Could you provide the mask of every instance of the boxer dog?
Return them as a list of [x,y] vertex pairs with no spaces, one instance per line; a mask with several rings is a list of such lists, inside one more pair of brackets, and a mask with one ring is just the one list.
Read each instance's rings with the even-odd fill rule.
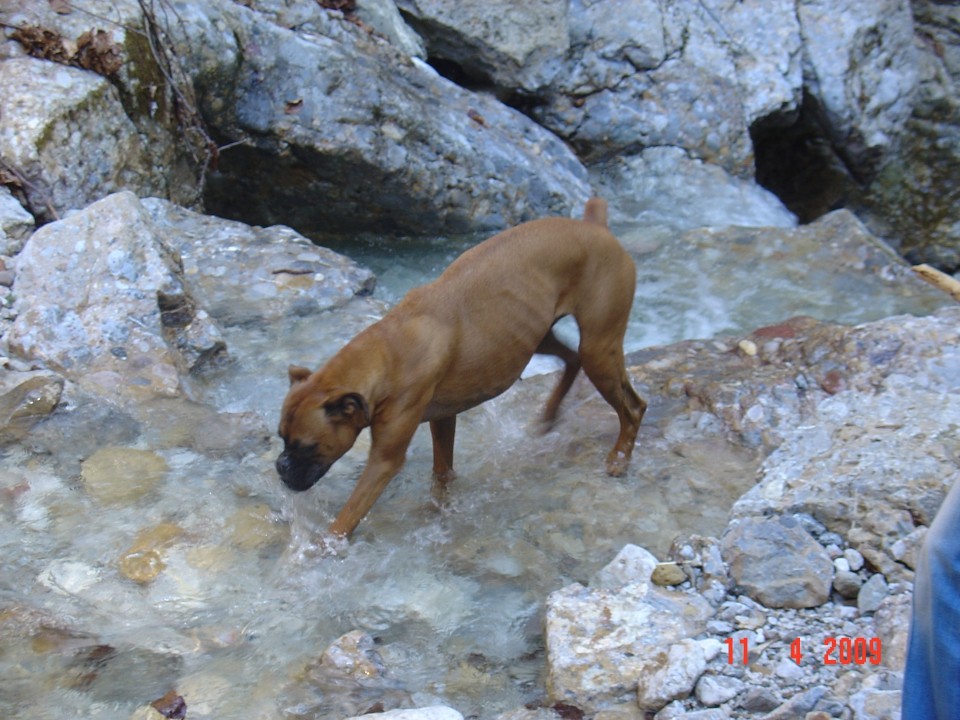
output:
[[[543,420],[550,425],[581,367],[619,417],[620,433],[606,460],[606,472],[617,477],[626,471],[646,405],[631,386],[624,365],[623,340],[635,289],[636,270],[633,261],[607,227],[607,203],[595,197],[587,202],[583,219],[549,218],[527,222],[497,235],[463,253],[434,282],[412,290],[380,320],[357,335],[318,371],[290,365],[290,387],[282,406],[279,433],[285,445],[275,464],[283,483],[297,492],[311,488],[353,444],[363,427],[372,429],[368,460],[349,499],[330,527],[331,534],[348,537],[404,464],[406,450],[420,422],[429,422],[432,436],[434,491],[441,496],[452,478],[456,415],[506,391],[518,378],[534,353],[558,356],[566,367],[544,410]],[[553,335],[553,324],[567,314],[575,317],[580,333],[579,353],[567,347]]]

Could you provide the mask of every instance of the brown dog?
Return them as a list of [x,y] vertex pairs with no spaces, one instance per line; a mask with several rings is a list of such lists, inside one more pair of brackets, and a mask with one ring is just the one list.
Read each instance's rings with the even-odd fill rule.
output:
[[[385,317],[356,336],[317,372],[291,365],[289,372],[291,386],[282,407],[279,431],[285,446],[275,465],[283,482],[293,490],[306,491],[353,445],[359,432],[369,425],[372,438],[368,461],[349,500],[329,529],[334,535],[349,536],[399,470],[418,424],[429,420],[432,435],[434,484],[442,493],[452,476],[456,415],[502,393],[516,381],[534,353],[555,355],[565,362],[564,374],[545,406],[544,421],[552,422],[580,367],[619,416],[620,433],[607,459],[607,473],[620,476],[627,467],[646,405],[631,386],[624,367],[623,340],[634,293],[636,269],[631,258],[606,227],[606,202],[593,198],[586,205],[583,221],[556,217],[532,221],[503,232],[463,253],[436,281],[409,292]],[[579,354],[562,344],[552,333],[553,324],[566,314],[575,317],[580,333]]]

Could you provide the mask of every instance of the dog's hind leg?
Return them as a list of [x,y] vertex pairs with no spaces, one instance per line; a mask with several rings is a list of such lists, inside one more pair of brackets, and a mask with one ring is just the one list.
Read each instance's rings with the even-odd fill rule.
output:
[[619,283],[611,276],[607,285],[597,288],[591,302],[585,303],[576,315],[581,334],[580,359],[585,373],[600,393],[616,412],[620,423],[620,433],[613,448],[608,455],[606,465],[608,475],[619,476],[626,472],[647,403],[634,391],[626,372],[623,345],[633,294],[633,276],[625,271]]
[[580,358],[578,353],[561,342],[555,335],[551,329],[538,346],[534,353],[556,356],[564,362],[565,368],[562,376],[547,402],[542,417],[544,431],[548,430],[555,421],[561,402],[570,389],[581,367]]
[[453,460],[456,423],[456,415],[448,417],[436,419],[429,421],[433,445],[433,478],[431,492],[433,499],[437,504],[442,505],[446,503],[449,483],[456,477],[453,468]]

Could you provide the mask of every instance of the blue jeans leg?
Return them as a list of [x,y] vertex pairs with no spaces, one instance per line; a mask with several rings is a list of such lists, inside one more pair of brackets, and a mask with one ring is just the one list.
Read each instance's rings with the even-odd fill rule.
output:
[[902,696],[902,720],[960,720],[960,482],[956,482],[951,489],[936,516],[925,539],[915,577],[912,616]]

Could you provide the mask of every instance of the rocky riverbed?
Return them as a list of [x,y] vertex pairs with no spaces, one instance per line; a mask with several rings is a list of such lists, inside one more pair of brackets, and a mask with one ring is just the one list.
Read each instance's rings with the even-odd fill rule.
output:
[[[254,228],[120,193],[32,233],[15,261],[14,301],[7,317],[2,475],[8,564],[4,597],[9,708],[34,707],[50,718],[79,711],[123,717],[174,688],[191,716],[344,717],[373,709],[445,706],[476,717],[537,717],[577,710],[592,716],[792,717],[807,710],[835,717],[888,717],[897,707],[913,558],[941,497],[957,476],[958,310],[842,213],[812,228],[688,232],[708,261],[726,247],[767,279],[748,288],[757,297],[818,313],[864,312],[847,298],[851,283],[879,316],[898,309],[916,312],[848,327],[801,317],[747,331],[638,350],[628,357],[634,383],[651,402],[636,461],[626,479],[611,481],[599,467],[616,422],[588,382],[575,386],[558,427],[542,438],[532,430],[553,376],[533,375],[501,398],[465,415],[458,441],[459,478],[452,508],[438,513],[428,502],[429,442],[416,440],[406,469],[339,557],[324,557],[316,542],[363,462],[363,438],[319,490],[295,498],[283,492],[271,465],[278,446],[272,437],[288,361],[317,363],[384,310],[370,272],[284,228]],[[638,262],[650,275],[673,265],[671,245],[649,246],[663,231],[633,228]],[[632,343],[652,332],[667,337],[690,311],[682,299],[662,303]],[[733,307],[749,279],[734,274],[698,297],[708,306]],[[790,256],[815,257],[823,275],[813,303],[791,269]]]

